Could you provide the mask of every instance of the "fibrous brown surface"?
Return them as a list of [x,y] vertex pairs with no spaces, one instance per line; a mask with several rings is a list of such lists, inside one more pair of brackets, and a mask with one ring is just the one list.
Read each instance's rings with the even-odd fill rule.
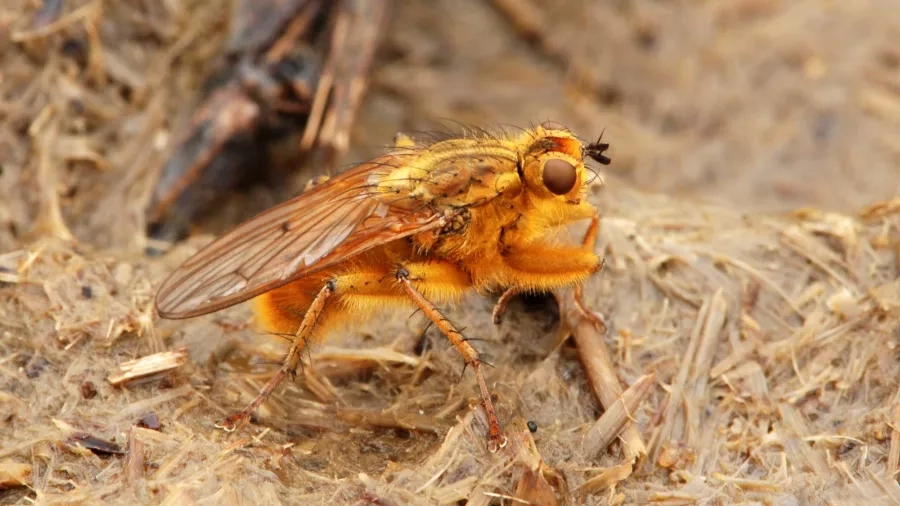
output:
[[[555,501],[591,504],[897,504],[900,500],[900,401],[898,397],[900,318],[900,150],[900,11],[889,1],[831,2],[756,0],[680,3],[571,1],[561,5],[524,0],[397,2],[353,139],[355,160],[375,154],[397,132],[453,127],[449,120],[485,126],[557,120],[587,138],[605,129],[613,164],[592,196],[603,214],[600,244],[607,266],[586,288],[588,302],[610,325],[602,338],[565,310],[578,336],[563,343],[548,305],[513,302],[499,326],[491,324],[491,297],[475,297],[448,312],[456,323],[478,331],[478,346],[495,366],[487,371],[511,444],[494,456],[485,450],[484,424],[474,380],[445,341],[418,317],[399,313],[336,337],[312,355],[313,365],[261,407],[257,422],[230,435],[213,427],[214,420],[244,405],[269,375],[285,346],[248,328],[245,305],[188,321],[159,321],[152,312],[154,290],[170,270],[215,234],[265,201],[265,190],[223,198],[222,212],[162,257],[146,257],[143,211],[176,123],[190,110],[209,63],[222,45],[228,12],[217,3],[197,2],[68,2],[51,28],[33,29],[40,5],[14,1],[0,8],[0,453],[0,503],[215,504],[551,504]],[[90,45],[65,43],[74,32]]]

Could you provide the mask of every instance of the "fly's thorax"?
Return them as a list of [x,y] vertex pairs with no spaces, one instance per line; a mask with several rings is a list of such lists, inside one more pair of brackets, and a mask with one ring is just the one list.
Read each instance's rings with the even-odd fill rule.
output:
[[412,210],[421,207],[421,203],[411,196],[418,183],[427,177],[428,172],[423,166],[420,152],[410,148],[403,148],[392,154],[390,165],[386,164],[371,173],[368,178],[367,183],[373,189],[372,194],[383,203],[395,207]]
[[521,182],[517,170],[518,153],[515,144],[509,141],[477,139],[453,139],[438,143],[421,151],[418,157],[405,166],[397,168],[383,178],[379,186],[380,193],[387,195],[403,193],[409,198],[402,205],[410,207],[429,205],[439,208],[457,208],[481,205],[502,194],[513,194],[521,190]]

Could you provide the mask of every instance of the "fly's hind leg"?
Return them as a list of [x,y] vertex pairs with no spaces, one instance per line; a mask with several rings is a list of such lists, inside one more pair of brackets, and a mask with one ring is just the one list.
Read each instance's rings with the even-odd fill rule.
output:
[[269,397],[269,396],[288,375],[294,375],[300,363],[302,353],[313,331],[320,320],[325,309],[327,300],[336,292],[336,286],[334,281],[328,280],[313,300],[295,333],[289,350],[280,369],[266,384],[259,393],[244,409],[217,422],[216,426],[230,432],[235,430],[238,425],[249,417],[256,408]]
[[265,400],[287,376],[294,374],[299,365],[302,353],[312,338],[314,329],[317,335],[332,322],[340,318],[341,311],[355,313],[366,312],[398,303],[408,304],[412,301],[440,329],[461,354],[470,368],[474,371],[483,399],[489,423],[490,450],[494,451],[506,445],[506,439],[502,434],[489,391],[481,370],[481,362],[477,352],[455,327],[446,319],[429,299],[445,301],[457,299],[467,290],[471,288],[471,281],[468,274],[452,263],[437,261],[410,264],[391,273],[391,268],[383,269],[379,268],[343,274],[327,281],[310,304],[299,326],[294,333],[292,344],[280,369],[267,383],[245,409],[218,422],[218,427],[231,431]]
[[[473,371],[479,386],[489,424],[489,451],[495,452],[507,444],[506,438],[502,433],[488,387],[481,370],[482,363],[477,352],[459,331],[437,308],[423,293],[446,293],[450,290],[460,289],[467,285],[468,276],[456,267],[450,264],[431,262],[400,267],[396,273],[396,278],[404,292],[441,331],[456,348],[463,357],[466,363]],[[456,278],[458,282],[448,285],[447,279]],[[430,275],[439,274],[433,279],[427,279]],[[434,288],[435,283],[442,285]]]
[[[393,264],[360,267],[350,272],[343,272],[329,279],[313,280],[300,280],[262,295],[255,306],[255,313],[261,324],[269,330],[292,336],[291,346],[280,368],[245,409],[218,422],[217,427],[232,431],[266,400],[271,393],[289,376],[295,375],[301,360],[301,354],[318,341],[325,338],[328,331],[336,323],[355,319],[383,308],[396,305],[410,305],[410,299],[393,278]],[[470,286],[467,275],[451,264],[431,262],[420,266],[428,272],[429,283],[422,286],[428,296],[444,300],[456,298]],[[324,285],[313,298],[307,295],[319,282]],[[303,313],[302,321],[296,326],[296,317]]]

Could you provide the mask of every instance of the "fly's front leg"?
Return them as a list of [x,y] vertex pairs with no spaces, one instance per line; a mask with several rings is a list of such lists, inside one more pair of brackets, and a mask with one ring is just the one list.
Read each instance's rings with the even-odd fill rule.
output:
[[583,290],[582,285],[589,277],[602,269],[604,261],[594,251],[599,230],[599,216],[594,214],[580,246],[574,247],[564,247],[552,245],[532,244],[525,249],[508,251],[504,255],[504,263],[508,270],[508,277],[515,283],[501,297],[494,311],[495,318],[499,317],[510,299],[519,293],[530,291],[554,290],[565,286],[574,285],[575,307],[586,317],[602,328],[606,327],[600,316],[587,309],[583,302]]
[[[396,273],[396,278],[404,292],[441,331],[456,348],[463,357],[466,363],[473,371],[480,389],[489,424],[489,451],[494,452],[507,445],[507,439],[502,433],[488,387],[481,370],[482,363],[477,352],[465,338],[423,293],[450,294],[447,290],[462,289],[468,285],[468,275],[451,264],[431,262],[400,267]],[[435,284],[439,285],[436,289]]]
[[[583,283],[575,284],[573,297],[575,306],[582,315],[584,317],[593,323],[601,332],[606,332],[607,326],[602,315],[587,308],[583,301]],[[594,254],[599,231],[599,214],[594,214],[582,242],[582,248]],[[602,270],[605,261],[600,257],[600,264],[598,270]]]

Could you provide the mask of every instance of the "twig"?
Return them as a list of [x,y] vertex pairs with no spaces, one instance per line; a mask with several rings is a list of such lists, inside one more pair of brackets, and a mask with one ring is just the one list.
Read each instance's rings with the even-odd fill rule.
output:
[[[578,323],[574,328],[573,336],[577,345],[587,376],[594,392],[603,407],[608,410],[618,403],[623,395],[623,391],[613,367],[611,359],[600,334],[592,322],[580,317]],[[647,449],[636,427],[632,424],[626,427],[621,434],[625,459],[638,465],[647,456]]]
[[349,7],[338,16],[338,27],[342,27],[344,19],[348,21],[346,34],[341,34],[336,29],[331,58],[334,62],[333,70],[335,75],[331,93],[331,106],[323,120],[319,137],[319,144],[326,149],[326,162],[329,167],[334,167],[349,147],[350,130],[353,124],[367,86],[369,72],[384,26],[390,4],[389,0],[348,2]]
[[634,420],[631,415],[648,396],[656,379],[655,374],[650,373],[641,377],[627,390],[622,394],[621,398],[606,410],[585,435],[583,442],[583,449],[588,456],[593,456],[605,450],[608,446],[620,433],[625,426]]
[[137,438],[136,431],[136,427],[132,426],[128,433],[127,440],[127,447],[124,468],[126,480],[132,486],[143,477],[144,469],[144,444],[141,440]]

